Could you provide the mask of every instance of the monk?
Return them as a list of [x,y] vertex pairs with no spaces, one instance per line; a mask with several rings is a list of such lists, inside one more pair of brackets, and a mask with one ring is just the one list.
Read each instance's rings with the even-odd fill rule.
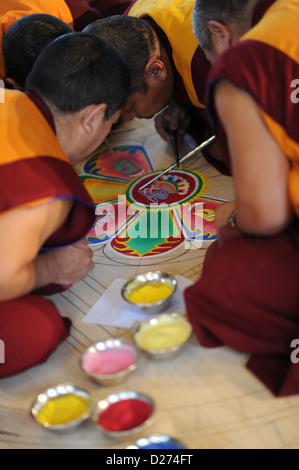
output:
[[19,18],[7,31],[3,39],[2,48],[6,71],[5,84],[6,88],[11,88],[23,90],[25,86],[26,79],[30,72],[36,59],[43,48],[53,40],[62,35],[73,31],[71,27],[58,18],[51,15],[43,14],[31,14]]
[[[140,118],[150,118],[155,116],[156,128],[163,139],[170,143],[170,139],[167,129],[177,130],[179,141],[186,132],[191,135],[198,144],[212,135],[213,132],[205,104],[205,88],[210,65],[194,34],[192,27],[194,0],[136,0],[124,13],[122,17],[112,17],[97,21],[86,28],[87,31],[100,35],[110,41],[128,62],[132,77],[130,94],[122,114],[124,120],[129,120],[135,117]],[[208,161],[226,175],[229,171],[223,162],[219,148],[215,145],[205,150],[204,154]],[[253,18],[253,22],[263,14],[265,0],[263,0],[262,6]]]
[[108,42],[100,38],[81,32],[74,32],[59,37],[43,49],[26,81],[25,91],[5,90],[5,102],[0,105],[1,173],[0,224],[0,337],[5,346],[5,363],[0,365],[0,377],[5,377],[18,373],[43,362],[69,334],[72,319],[62,317],[54,304],[40,295],[64,290],[68,286],[84,278],[93,267],[92,253],[85,240],[85,236],[94,222],[95,216],[94,204],[73,167],[96,149],[109,133],[112,125],[119,119],[129,89],[129,71],[124,61]]
[[299,3],[294,0],[277,0],[270,6],[257,24],[251,28],[253,12],[260,2],[256,0],[196,0],[194,10],[194,32],[207,57],[213,64],[208,80],[207,104],[211,114],[222,155],[232,172],[235,190],[235,200],[220,205],[215,218],[218,239],[208,250],[200,279],[185,291],[187,314],[201,345],[207,347],[227,346],[250,355],[247,366],[275,396],[285,396],[299,393],[299,369],[294,360],[293,347],[299,335],[299,138],[298,130],[299,114],[296,85],[299,74]]
[[130,3],[128,0],[5,0],[0,3],[0,79],[4,81],[5,77],[5,64],[2,53],[2,41],[5,34],[9,28],[13,25],[15,21],[24,16],[38,13],[51,15],[63,21],[76,31],[80,31],[90,23],[104,17],[117,14],[122,14],[126,9]]

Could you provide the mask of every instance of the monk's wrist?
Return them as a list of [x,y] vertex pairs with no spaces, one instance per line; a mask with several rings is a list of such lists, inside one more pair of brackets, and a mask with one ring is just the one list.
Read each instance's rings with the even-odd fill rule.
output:
[[230,214],[227,219],[226,224],[228,226],[236,227],[237,226],[236,217],[236,210],[233,210]]

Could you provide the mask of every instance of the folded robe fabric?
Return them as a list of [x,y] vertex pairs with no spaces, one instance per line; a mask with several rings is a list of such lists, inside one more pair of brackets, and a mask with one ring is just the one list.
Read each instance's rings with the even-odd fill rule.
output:
[[57,347],[60,343],[66,339],[69,334],[72,323],[70,319],[62,317],[52,302],[39,296],[29,295],[21,298],[2,303],[0,303],[0,336],[5,346],[5,352],[4,363],[0,363],[0,378],[8,377],[40,364],[47,360],[49,356]]

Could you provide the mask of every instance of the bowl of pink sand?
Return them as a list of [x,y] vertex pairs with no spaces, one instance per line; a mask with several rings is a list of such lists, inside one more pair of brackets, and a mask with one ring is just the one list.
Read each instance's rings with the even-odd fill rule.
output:
[[118,339],[108,339],[108,340],[96,343],[87,348],[87,349],[81,356],[81,367],[88,376],[97,382],[103,385],[114,385],[122,382],[136,369],[138,360],[138,348],[133,344],[127,341]]

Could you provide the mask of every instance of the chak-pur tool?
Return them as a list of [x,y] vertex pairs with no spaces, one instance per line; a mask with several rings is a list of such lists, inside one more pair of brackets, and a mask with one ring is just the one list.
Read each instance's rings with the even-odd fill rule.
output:
[[[195,148],[179,160],[180,165],[182,163],[202,150],[206,147],[210,145],[215,142],[217,136],[213,136],[208,139]],[[177,166],[177,163],[173,163],[173,164],[168,167],[168,168],[161,172],[157,175],[151,180],[149,181],[141,187],[138,189],[140,190],[144,189],[147,186],[158,179],[165,174]]]
[[167,133],[169,134],[173,151],[177,166],[178,168],[180,165],[179,154],[178,145],[177,130],[170,129],[168,125],[167,129]]
[[114,150],[110,144],[107,138],[106,137],[104,141],[108,149],[116,161],[117,159],[118,161],[118,158]]

